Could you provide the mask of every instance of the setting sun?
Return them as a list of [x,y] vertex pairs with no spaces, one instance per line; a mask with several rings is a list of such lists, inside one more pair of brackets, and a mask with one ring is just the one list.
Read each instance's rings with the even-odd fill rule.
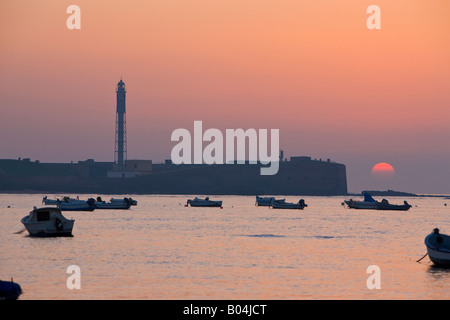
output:
[[384,163],[379,163],[375,165],[372,169],[372,176],[377,179],[389,179],[393,177],[395,173],[395,171],[392,165],[382,162]]

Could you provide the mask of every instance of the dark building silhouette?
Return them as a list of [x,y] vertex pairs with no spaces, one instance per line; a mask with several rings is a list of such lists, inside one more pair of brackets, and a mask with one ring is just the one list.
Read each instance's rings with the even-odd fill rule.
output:
[[111,162],[80,161],[76,163],[43,163],[27,159],[19,160],[0,160],[0,192],[82,193],[101,194],[203,194],[208,195],[219,194],[242,195],[347,195],[346,165],[328,161],[313,160],[309,157],[291,157],[290,161],[281,161],[277,175],[260,175],[260,165],[250,164],[188,165],[174,165],[169,161],[159,164],[152,164],[127,161],[125,167],[127,173],[134,172],[134,175],[120,176],[108,178],[108,173],[114,170],[115,163]]
[[280,152],[279,172],[274,175],[260,175],[261,164],[230,164],[208,165],[189,164],[175,165],[169,159],[160,164],[153,164],[151,160],[127,160],[126,121],[126,91],[125,84],[121,79],[116,88],[117,99],[116,112],[116,125],[114,162],[96,162],[91,159],[74,163],[42,163],[28,159],[8,160],[0,160],[0,192],[80,193],[101,194],[189,194],[272,195],[347,195],[346,165],[329,161],[313,160],[309,157],[291,157],[289,161],[283,160],[284,152]]

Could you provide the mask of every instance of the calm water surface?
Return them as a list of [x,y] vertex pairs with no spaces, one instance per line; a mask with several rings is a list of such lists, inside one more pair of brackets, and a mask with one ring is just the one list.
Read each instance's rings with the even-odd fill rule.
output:
[[[343,197],[303,197],[309,206],[304,210],[275,210],[254,205],[255,197],[235,196],[210,197],[214,200],[223,200],[223,208],[190,208],[184,206],[189,196],[132,196],[139,204],[129,210],[98,210],[91,212],[64,212],[65,217],[76,219],[72,238],[32,238],[27,233],[13,234],[24,227],[19,220],[35,206],[41,206],[42,195],[0,194],[0,279],[7,280],[12,277],[21,285],[24,292],[19,299],[320,299],[450,299],[450,270],[433,267],[427,256],[419,263],[415,262],[426,253],[424,239],[436,226],[444,233],[450,233],[450,207],[444,205],[448,200],[441,198],[405,198],[414,207],[406,212],[358,210],[347,209],[342,206]],[[69,275],[65,272],[69,265],[78,265],[81,270],[81,290],[69,290],[65,284]],[[365,284],[369,275],[366,271],[369,265],[378,265],[381,270],[381,290],[369,290]],[[404,198],[388,198],[393,203],[403,203]],[[299,198],[287,196],[287,201],[297,202]],[[103,199],[110,199],[109,195],[101,195]]]

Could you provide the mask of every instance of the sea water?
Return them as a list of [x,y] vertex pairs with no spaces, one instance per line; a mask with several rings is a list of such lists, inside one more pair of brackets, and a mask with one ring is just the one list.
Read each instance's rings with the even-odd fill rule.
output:
[[[408,211],[384,211],[348,209],[341,204],[345,197],[302,197],[309,206],[303,210],[282,210],[255,206],[255,196],[210,196],[211,200],[223,200],[223,208],[194,208],[185,206],[187,199],[195,197],[183,195],[129,195],[139,203],[128,210],[96,210],[92,212],[63,212],[64,217],[75,219],[73,237],[41,238],[30,237],[27,232],[14,234],[23,228],[20,219],[41,203],[43,195],[23,194],[0,194],[0,280],[12,279],[21,285],[23,292],[19,299],[247,299],[255,300],[340,299],[450,299],[450,270],[433,267],[428,257],[416,263],[427,251],[423,240],[436,226],[443,233],[450,233],[450,206],[445,206],[447,199],[430,197],[406,198],[387,198],[392,203],[402,203],[406,199],[413,207]],[[71,289],[68,284],[70,266],[78,266],[80,289]],[[370,289],[367,283],[372,274],[368,270],[374,265],[379,267],[378,279],[381,289]],[[285,196],[287,202],[298,202],[300,197]],[[99,195],[68,195],[82,198],[95,197]],[[111,195],[100,195],[104,199],[110,199]]]

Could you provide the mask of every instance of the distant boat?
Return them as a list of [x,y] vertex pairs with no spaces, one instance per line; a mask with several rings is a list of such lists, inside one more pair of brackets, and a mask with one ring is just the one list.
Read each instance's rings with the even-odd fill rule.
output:
[[40,236],[44,237],[51,236],[71,236],[74,223],[74,220],[66,219],[62,214],[60,208],[50,207],[44,207],[39,209],[35,207],[29,214],[21,219],[21,221],[24,225],[30,236]]
[[426,244],[428,254],[430,259],[435,265],[443,267],[450,267],[450,236],[439,233],[439,229],[435,228],[432,233],[428,235],[425,239],[425,246]]
[[22,290],[19,284],[13,282],[13,280],[9,281],[4,281],[0,280],[0,300],[17,300],[20,295],[22,294]]
[[274,197],[262,197],[256,196],[256,200],[255,205],[258,206],[271,206],[272,202],[285,202],[285,199],[277,199]]
[[127,200],[122,199],[121,201],[111,201],[108,203],[102,200],[101,197],[97,197],[97,200],[94,205],[95,209],[129,209],[131,206],[131,201],[128,200],[128,198],[124,198]]
[[213,201],[209,199],[209,197],[204,198],[206,199],[201,199],[196,197],[192,201],[191,199],[187,200],[187,202],[186,206],[190,205],[192,207],[222,207],[222,201]]
[[58,199],[48,199],[47,195],[46,197],[45,195],[42,200],[42,204],[49,205],[57,205],[61,203],[78,203],[86,201],[84,200],[75,199],[65,196],[61,198],[63,199],[56,198]]
[[49,205],[56,205],[62,201],[59,199],[48,199],[47,195],[46,197],[45,195],[42,200],[42,204]]
[[62,202],[58,204],[57,203],[57,207],[61,209],[63,211],[91,211],[95,210],[95,199],[91,198],[87,199],[89,200],[82,200],[74,202]]
[[298,203],[277,202],[272,202],[271,207],[274,209],[303,209],[308,206],[303,199],[300,199]]
[[370,194],[366,193],[364,195],[364,201],[356,201],[352,199],[348,200],[345,200],[344,202],[349,208],[360,209],[376,209],[376,200],[372,198],[372,196]]
[[110,201],[111,203],[122,202],[129,202],[131,206],[136,206],[137,204],[137,200],[135,200],[130,197],[129,198],[117,199],[111,198]]
[[358,209],[384,210],[400,210],[405,211],[412,207],[405,200],[403,205],[390,204],[385,198],[380,202],[375,200],[370,194],[366,193],[364,195],[364,201],[356,201],[352,199],[343,201],[349,208]]

